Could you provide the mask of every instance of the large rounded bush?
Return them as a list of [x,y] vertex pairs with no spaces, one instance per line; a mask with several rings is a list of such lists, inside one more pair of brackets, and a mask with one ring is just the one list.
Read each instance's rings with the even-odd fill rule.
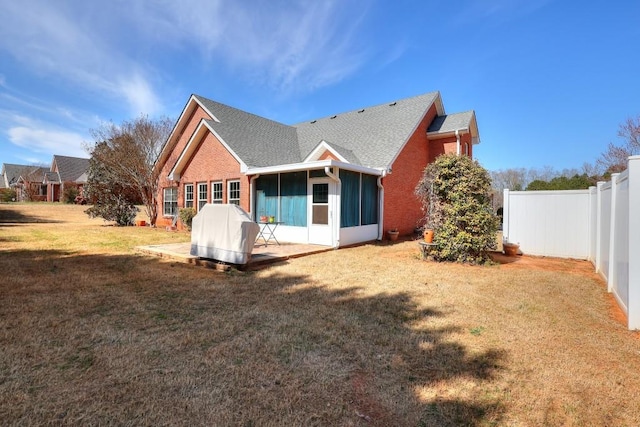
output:
[[488,260],[488,251],[495,248],[498,219],[492,212],[490,196],[491,182],[489,173],[477,162],[468,157],[448,154],[440,156],[425,169],[423,176],[416,188],[416,194],[421,200],[425,214],[425,227],[434,229],[434,248],[430,253],[436,260],[469,263],[482,263]]

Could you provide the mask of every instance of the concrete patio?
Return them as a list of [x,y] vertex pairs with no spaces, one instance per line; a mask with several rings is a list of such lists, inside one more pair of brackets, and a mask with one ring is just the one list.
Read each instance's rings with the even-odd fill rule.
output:
[[[332,250],[332,247],[318,245],[300,244],[283,243],[279,245],[275,244],[266,245],[262,244],[254,246],[250,262],[243,269],[251,269],[258,268],[265,265],[289,259]],[[179,262],[215,267],[219,264],[216,260],[202,259],[196,256],[190,255],[191,242],[184,243],[178,243],[158,245],[140,246],[136,247],[137,251],[142,253],[170,259]]]

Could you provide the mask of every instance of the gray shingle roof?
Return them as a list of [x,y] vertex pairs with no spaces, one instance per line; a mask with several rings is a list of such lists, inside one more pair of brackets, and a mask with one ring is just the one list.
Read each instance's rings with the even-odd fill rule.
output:
[[358,165],[377,168],[388,167],[415,129],[419,122],[439,96],[437,91],[414,97],[305,122],[289,126],[236,109],[200,96],[194,95],[219,122],[208,120],[207,122],[245,163],[249,167],[259,167],[274,166],[301,162],[305,158],[323,141],[327,143],[351,163]]
[[[10,187],[15,184],[20,177],[21,176],[27,177],[32,180],[41,180],[44,178],[44,174],[50,170],[48,168],[30,165],[26,165],[10,164],[5,163],[3,166],[3,177],[6,177],[8,186]],[[3,186],[5,184],[3,181]]]
[[59,183],[60,181],[59,176],[57,172],[48,172],[46,173],[45,174],[45,179],[46,179],[48,183]]
[[298,130],[299,141],[304,158],[321,140],[351,150],[359,161],[358,165],[376,168],[384,168],[389,166],[404,144],[412,134],[422,118],[438,97],[439,92],[432,92],[426,94],[349,112],[295,125]]
[[74,182],[89,169],[89,159],[85,158],[69,157],[67,156],[53,155],[53,161],[57,166],[61,182]]
[[455,130],[469,129],[474,114],[472,110],[466,112],[444,115],[436,117],[428,128],[428,132],[444,133],[451,132],[455,132]]
[[194,95],[219,121],[209,120],[207,122],[243,161],[248,166],[258,167],[301,162],[300,149],[297,143],[296,130],[292,127],[216,102],[200,96]]

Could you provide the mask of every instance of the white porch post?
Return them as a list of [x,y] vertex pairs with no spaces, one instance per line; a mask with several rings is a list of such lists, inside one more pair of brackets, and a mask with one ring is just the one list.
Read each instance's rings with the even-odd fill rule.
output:
[[504,189],[503,194],[503,240],[508,241],[509,235],[509,189]]

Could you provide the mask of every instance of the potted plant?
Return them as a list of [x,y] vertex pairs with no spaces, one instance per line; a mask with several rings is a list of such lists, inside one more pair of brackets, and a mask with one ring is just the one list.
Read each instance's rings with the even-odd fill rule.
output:
[[396,241],[398,239],[399,233],[398,229],[396,228],[391,228],[388,232],[389,239],[392,241]]
[[426,243],[431,243],[433,242],[434,234],[434,230],[425,226],[423,233],[423,238],[425,242]]

